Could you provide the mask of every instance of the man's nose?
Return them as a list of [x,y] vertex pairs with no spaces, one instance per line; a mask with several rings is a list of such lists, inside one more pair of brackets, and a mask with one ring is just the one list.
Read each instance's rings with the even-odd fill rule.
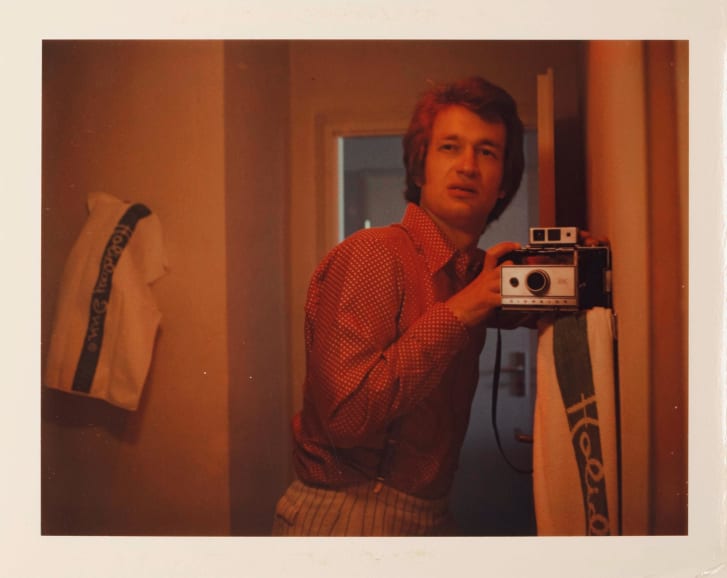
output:
[[463,147],[458,161],[458,171],[468,176],[474,176],[478,169],[475,149],[472,147]]

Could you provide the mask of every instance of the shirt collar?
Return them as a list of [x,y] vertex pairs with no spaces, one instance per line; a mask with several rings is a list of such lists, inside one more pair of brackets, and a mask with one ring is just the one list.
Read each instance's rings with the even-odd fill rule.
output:
[[467,270],[469,276],[478,273],[481,268],[485,252],[476,247],[458,251],[452,242],[448,239],[431,218],[421,207],[413,203],[408,203],[401,225],[410,235],[418,251],[423,254],[430,270],[434,274],[447,265],[454,257],[455,270]]

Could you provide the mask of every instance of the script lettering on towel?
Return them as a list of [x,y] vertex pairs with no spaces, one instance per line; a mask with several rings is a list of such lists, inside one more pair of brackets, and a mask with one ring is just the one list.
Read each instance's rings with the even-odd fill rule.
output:
[[99,359],[103,341],[104,331],[109,302],[112,294],[113,276],[120,258],[130,239],[139,220],[151,214],[150,210],[142,204],[134,204],[126,211],[117,224],[108,241],[102,254],[98,276],[92,292],[87,328],[72,387],[74,391],[88,393],[91,389]]
[[[581,474],[581,480],[585,490],[584,494],[587,512],[588,530],[589,535],[610,535],[609,518],[601,512],[607,512],[605,496],[605,481],[603,463],[599,452],[594,453],[594,442],[590,435],[599,436],[599,426],[595,394],[586,398],[582,393],[580,401],[566,408],[572,440],[574,448],[578,448],[576,456]],[[597,445],[600,449],[600,438]]]
[[107,305],[107,301],[103,299],[94,298],[92,302],[91,311],[86,337],[85,346],[87,350],[94,352],[98,350],[100,344],[102,323],[106,312]]
[[588,343],[586,316],[581,314],[564,316],[556,321],[554,328],[553,351],[558,382],[571,434],[571,440],[579,473],[585,516],[585,535],[611,535],[611,529],[606,490],[606,479],[604,469],[597,398],[593,381],[592,367]]
[[120,222],[116,227],[110,239],[103,256],[98,278],[93,293],[96,294],[106,294],[109,290],[112,276],[119,258],[133,232],[132,228]]

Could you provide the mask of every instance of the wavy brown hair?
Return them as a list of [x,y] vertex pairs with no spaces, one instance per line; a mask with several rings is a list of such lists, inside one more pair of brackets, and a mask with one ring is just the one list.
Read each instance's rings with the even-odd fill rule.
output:
[[427,152],[430,142],[434,121],[438,113],[447,107],[456,105],[464,107],[488,122],[502,122],[506,129],[506,145],[503,176],[501,188],[505,196],[498,200],[488,217],[487,224],[498,218],[510,203],[519,187],[524,167],[523,140],[523,124],[518,115],[516,104],[510,94],[500,87],[480,77],[470,77],[459,81],[435,86],[422,96],[416,106],[408,129],[403,139],[404,163],[406,170],[406,184],[405,199],[419,205]]

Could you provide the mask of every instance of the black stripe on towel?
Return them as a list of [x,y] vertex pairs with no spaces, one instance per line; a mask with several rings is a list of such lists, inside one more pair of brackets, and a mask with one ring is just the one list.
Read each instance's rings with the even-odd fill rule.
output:
[[564,316],[557,320],[554,327],[553,350],[558,381],[569,425],[573,447],[578,466],[585,513],[586,535],[610,535],[610,530],[602,450],[597,405],[588,342],[586,314]]
[[150,210],[143,204],[134,204],[123,215],[116,226],[107,243],[103,252],[96,283],[91,298],[88,323],[82,349],[72,385],[74,391],[86,393],[90,392],[101,352],[108,304],[111,295],[113,275],[119,260],[133,233],[139,220],[151,214]]

